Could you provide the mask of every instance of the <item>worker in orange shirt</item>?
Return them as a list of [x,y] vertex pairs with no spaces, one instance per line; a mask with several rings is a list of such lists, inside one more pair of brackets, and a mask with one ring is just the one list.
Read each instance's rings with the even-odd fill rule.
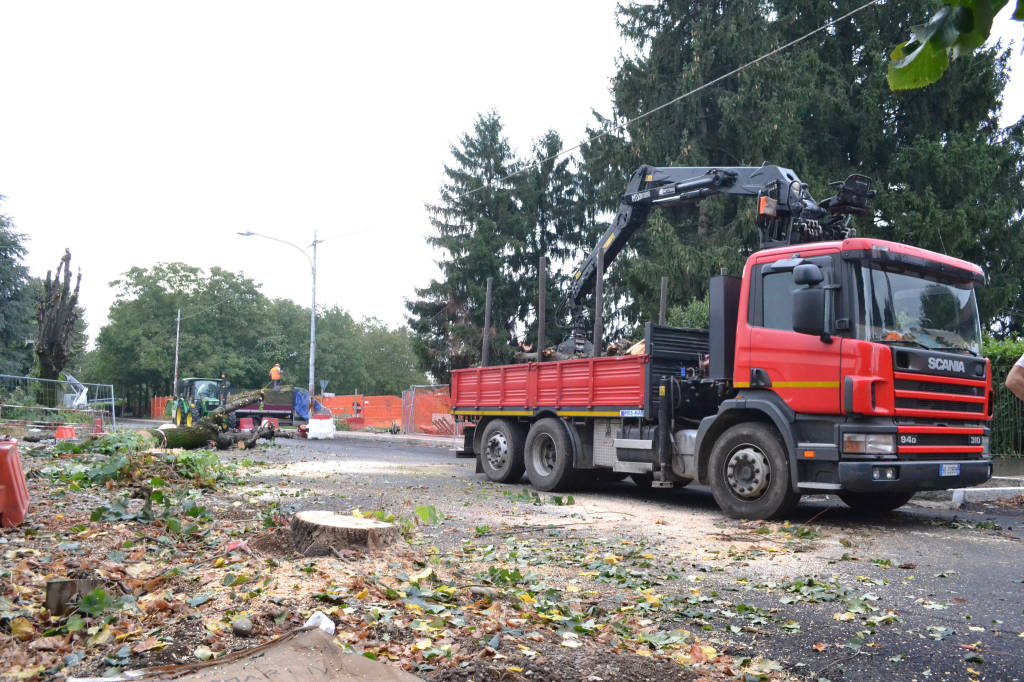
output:
[[281,369],[279,364],[275,364],[270,370],[270,376],[272,383],[272,387],[275,391],[280,389],[281,383]]

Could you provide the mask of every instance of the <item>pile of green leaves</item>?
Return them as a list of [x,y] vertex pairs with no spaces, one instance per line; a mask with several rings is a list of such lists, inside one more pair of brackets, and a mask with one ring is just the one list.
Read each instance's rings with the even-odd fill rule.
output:
[[156,477],[150,480],[150,487],[141,505],[133,510],[132,496],[125,494],[107,504],[100,505],[91,512],[90,520],[94,522],[127,522],[134,521],[146,523],[162,522],[169,532],[178,535],[192,535],[200,532],[215,519],[210,510],[199,503],[200,494],[193,490],[179,491],[165,487],[164,480]]

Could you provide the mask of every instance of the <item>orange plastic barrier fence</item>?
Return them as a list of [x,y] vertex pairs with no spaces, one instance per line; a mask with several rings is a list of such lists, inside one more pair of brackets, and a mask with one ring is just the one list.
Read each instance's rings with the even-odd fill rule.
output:
[[159,419],[164,417],[167,404],[172,400],[172,396],[163,396],[159,397],[153,397],[151,400],[150,412],[153,419]]
[[401,427],[402,419],[402,398],[395,396],[385,396],[363,396],[363,416],[367,426],[379,428],[390,428],[394,423]]
[[363,396],[359,395],[337,395],[326,397],[318,397],[318,401],[325,407],[329,409],[331,413],[337,416],[354,416],[362,413]]
[[376,428],[390,428],[394,425],[402,426],[402,397],[385,395],[367,396],[359,394],[317,398],[333,415],[345,417],[348,424],[353,428],[371,427]]
[[13,527],[24,521],[29,505],[29,496],[16,441],[2,441],[0,445],[0,526],[7,527]]

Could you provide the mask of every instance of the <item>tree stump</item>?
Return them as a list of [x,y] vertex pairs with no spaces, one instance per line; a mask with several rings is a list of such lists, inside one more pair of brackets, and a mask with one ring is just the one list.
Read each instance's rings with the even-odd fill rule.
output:
[[398,528],[393,524],[326,511],[303,511],[295,514],[291,524],[292,541],[297,551],[307,556],[328,556],[340,551],[354,548],[372,550],[381,549],[393,543],[399,536]]

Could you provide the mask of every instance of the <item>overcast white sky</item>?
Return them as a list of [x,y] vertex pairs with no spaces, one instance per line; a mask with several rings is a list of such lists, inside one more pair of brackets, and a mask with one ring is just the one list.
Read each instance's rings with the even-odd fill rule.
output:
[[[27,264],[35,276],[55,267],[66,246],[83,273],[82,299],[93,338],[104,321],[114,294],[107,284],[130,267],[173,261],[242,271],[262,284],[264,293],[309,305],[309,268],[302,256],[284,245],[235,233],[249,229],[307,246],[319,230],[318,304],[342,306],[358,317],[375,316],[392,325],[404,321],[404,300],[437,272],[424,238],[430,229],[423,203],[436,201],[450,147],[482,111],[497,109],[514,146],[523,152],[546,129],[556,129],[568,145],[578,143],[594,108],[608,113],[608,89],[621,43],[614,21],[615,0],[520,0],[510,3],[464,0],[374,3],[328,2],[65,2],[0,0],[0,193],[7,197],[0,207],[30,239]],[[1019,77],[1009,86],[1003,121],[1015,121],[1024,111]],[[1022,24],[1002,20],[993,33],[1019,41]]]

